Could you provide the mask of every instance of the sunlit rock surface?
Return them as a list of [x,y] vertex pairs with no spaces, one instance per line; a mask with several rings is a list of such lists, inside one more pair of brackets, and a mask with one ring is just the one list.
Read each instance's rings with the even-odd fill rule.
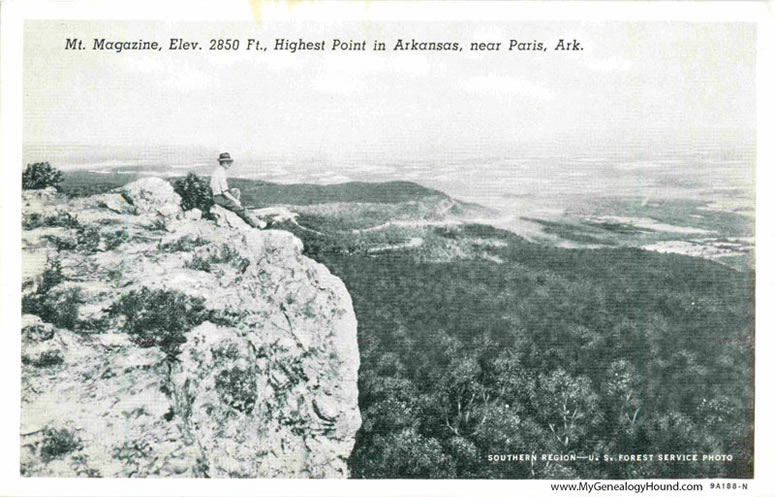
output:
[[[326,267],[301,255],[302,242],[285,231],[252,229],[227,210],[215,221],[202,218],[202,212],[182,212],[179,197],[165,180],[148,177],[108,194],[70,200],[50,190],[23,193],[23,293],[33,299],[45,290],[45,301],[75,313],[55,325],[29,313],[23,317],[22,344],[21,469],[23,476],[348,477],[347,462],[361,418],[357,404],[358,355],[355,316],[347,289]],[[121,322],[107,310],[123,295],[143,288],[174,291],[202,300],[210,318],[187,332],[174,361],[156,347],[141,347],[123,330]],[[60,267],[60,281],[49,278],[53,266]]]

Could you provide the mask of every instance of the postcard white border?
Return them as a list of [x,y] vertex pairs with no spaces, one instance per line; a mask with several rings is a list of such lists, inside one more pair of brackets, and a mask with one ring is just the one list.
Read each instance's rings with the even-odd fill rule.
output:
[[448,496],[491,495],[550,495],[549,481],[480,481],[458,480],[436,481],[395,480],[360,481],[312,480],[179,480],[54,479],[19,477],[19,431],[20,283],[20,174],[22,166],[22,45],[23,22],[28,19],[50,19],[210,21],[253,21],[255,6],[260,5],[260,22],[307,20],[323,21],[360,20],[432,21],[437,20],[529,20],[751,22],[757,24],[757,96],[758,132],[756,244],[757,261],[756,414],[755,480],[749,482],[748,490],[723,492],[706,490],[702,495],[775,495],[775,456],[772,388],[769,383],[775,372],[772,358],[775,323],[772,305],[775,287],[775,231],[771,217],[775,211],[773,187],[773,93],[767,89],[775,88],[773,73],[775,40],[772,4],[761,2],[543,2],[397,1],[393,2],[361,1],[202,1],[34,1],[7,0],[0,4],[0,116],[0,146],[2,161],[2,194],[0,208],[3,239],[1,265],[2,345],[0,353],[4,373],[0,393],[3,404],[0,431],[0,495],[346,495],[444,495]]

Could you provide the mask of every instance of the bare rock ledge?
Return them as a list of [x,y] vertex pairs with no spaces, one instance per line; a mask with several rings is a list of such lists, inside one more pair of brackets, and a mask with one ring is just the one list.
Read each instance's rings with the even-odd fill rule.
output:
[[[23,316],[22,342],[21,473],[26,476],[181,477],[300,478],[348,477],[347,462],[361,421],[357,403],[358,348],[356,338],[357,324],[350,297],[343,283],[324,266],[302,255],[302,242],[286,231],[251,229],[229,211],[214,212],[217,222],[202,218],[202,212],[184,213],[170,184],[161,178],[145,178],[111,193],[70,200],[51,191],[23,192],[23,217],[40,219],[70,212],[81,226],[33,226],[23,231],[23,271],[25,296],[44,290],[48,299],[65,302],[68,295],[80,295],[75,326],[54,325],[30,314]],[[210,318],[187,332],[176,360],[169,360],[161,350],[134,342],[108,308],[129,292],[143,288],[174,291],[202,300]],[[51,287],[43,272],[56,261],[64,278]]]

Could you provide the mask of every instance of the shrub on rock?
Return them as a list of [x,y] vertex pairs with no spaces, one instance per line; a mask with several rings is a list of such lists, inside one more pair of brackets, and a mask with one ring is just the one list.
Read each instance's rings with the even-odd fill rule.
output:
[[64,281],[61,269],[61,265],[58,260],[51,260],[42,275],[41,280],[36,291],[22,297],[22,312],[40,317],[43,322],[53,324],[58,327],[73,330],[78,329],[80,324],[79,317],[79,309],[83,299],[80,288],[70,288],[62,292],[52,292],[52,289]]
[[39,368],[43,368],[61,365],[65,362],[62,354],[59,350],[47,350],[37,355],[22,355],[22,364],[28,365]]
[[69,453],[82,449],[82,444],[79,438],[72,432],[66,429],[55,430],[47,429],[44,433],[44,439],[41,445],[40,450],[41,457],[45,463],[61,457]]
[[37,190],[49,187],[58,187],[58,184],[62,182],[64,173],[52,167],[48,162],[40,162],[38,163],[28,164],[22,176],[22,190]]
[[243,413],[248,414],[252,411],[256,403],[258,395],[254,373],[247,371],[235,366],[230,369],[224,369],[216,376],[215,381],[216,389],[222,401],[231,407]]
[[210,188],[209,183],[206,179],[200,177],[193,173],[189,173],[186,177],[175,181],[173,185],[175,192],[179,194],[181,198],[181,207],[186,211],[197,209],[202,213],[209,213],[213,203],[212,192]]
[[171,359],[178,355],[180,345],[185,342],[185,334],[204,320],[207,314],[203,305],[204,299],[191,297],[176,291],[143,288],[139,291],[133,290],[122,297],[109,308],[110,317],[124,317],[123,330],[129,334],[133,342],[142,347],[159,347]]

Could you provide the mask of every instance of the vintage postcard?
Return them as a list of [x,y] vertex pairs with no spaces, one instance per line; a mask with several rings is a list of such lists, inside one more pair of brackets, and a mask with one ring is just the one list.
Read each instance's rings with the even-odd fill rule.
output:
[[765,494],[772,490],[767,391],[768,295],[756,288],[772,288],[768,225],[768,118],[766,81],[771,81],[772,27],[764,4],[656,4],[404,2],[245,2],[118,6],[97,2],[3,3],[3,331],[9,399],[2,469],[11,495],[74,494],[455,494]]

